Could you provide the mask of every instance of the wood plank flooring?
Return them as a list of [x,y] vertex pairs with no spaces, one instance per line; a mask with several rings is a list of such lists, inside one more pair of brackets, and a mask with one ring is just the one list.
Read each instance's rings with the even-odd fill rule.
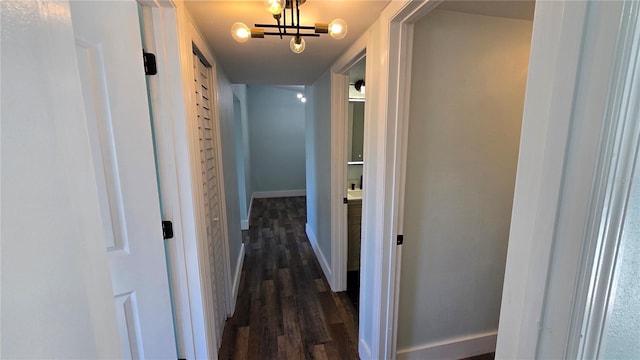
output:
[[251,225],[245,240],[245,256],[235,314],[226,321],[219,355],[219,359],[357,359],[357,315],[346,293],[335,293],[330,290],[305,233],[306,211],[305,197],[292,197],[288,198],[253,199]]

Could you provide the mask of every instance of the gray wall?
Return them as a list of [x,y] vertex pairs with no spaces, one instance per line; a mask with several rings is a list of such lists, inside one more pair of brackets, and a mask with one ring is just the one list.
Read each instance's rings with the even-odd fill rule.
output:
[[315,82],[306,88],[306,130],[305,134],[306,144],[307,225],[317,240],[319,247],[328,263],[331,264],[331,209],[330,205],[331,189],[331,85],[330,72],[326,72]]
[[[251,172],[250,149],[248,115],[247,94],[247,86],[243,84],[235,84],[231,86],[234,96],[234,113],[235,129],[236,149],[237,153],[236,156],[238,168],[238,182],[240,201],[240,216],[241,220],[248,220],[248,213],[253,190],[251,182]],[[235,100],[239,100],[236,105]],[[244,196],[241,195],[244,191]]]
[[421,346],[438,341],[497,330],[514,186],[532,25],[530,21],[510,19],[435,10],[415,24],[411,93],[405,213],[405,242],[402,261],[399,310],[398,350]]
[[304,92],[303,88],[290,88],[270,86],[247,85],[247,97],[248,101],[251,177],[251,184],[254,192],[297,190],[305,190],[305,105],[295,96],[299,92]]
[[238,187],[238,175],[236,161],[236,148],[234,131],[235,131],[233,106],[233,96],[231,85],[220,66],[217,67],[218,105],[222,153],[224,186],[227,221],[231,271],[235,271],[242,242],[240,226],[240,217]]

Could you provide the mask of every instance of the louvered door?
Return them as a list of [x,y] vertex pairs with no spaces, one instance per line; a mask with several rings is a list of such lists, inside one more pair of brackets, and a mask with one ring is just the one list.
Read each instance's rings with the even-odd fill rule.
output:
[[194,54],[193,58],[194,68],[194,88],[196,103],[196,123],[198,134],[202,192],[202,231],[206,239],[208,282],[205,287],[208,292],[207,312],[213,316],[214,322],[209,315],[208,321],[210,336],[215,336],[216,344],[215,350],[220,346],[223,329],[227,314],[226,303],[227,292],[226,273],[224,258],[224,240],[221,219],[221,207],[219,182],[223,180],[219,177],[218,150],[217,142],[218,136],[215,121],[211,89],[212,81],[212,69],[204,63],[198,55]]

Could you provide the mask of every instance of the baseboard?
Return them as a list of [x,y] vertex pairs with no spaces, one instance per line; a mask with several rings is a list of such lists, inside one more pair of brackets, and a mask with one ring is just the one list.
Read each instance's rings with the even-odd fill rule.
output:
[[317,242],[317,237],[313,231],[310,227],[308,223],[306,223],[305,230],[315,254],[317,259],[320,264],[324,274],[328,282],[332,280],[331,273],[331,269],[324,255]]
[[231,316],[234,313],[236,305],[239,288],[240,279],[245,255],[245,245],[244,242],[241,246],[237,261],[233,279],[232,292],[232,300],[231,305],[232,303]]
[[241,230],[248,230],[249,228],[249,221],[247,220],[241,220],[240,224],[241,226]]
[[306,189],[300,190],[294,190],[272,191],[267,191],[253,192],[252,198],[270,198],[289,197],[302,196],[306,196]]
[[372,359],[371,352],[371,351],[368,345],[364,340],[365,339],[359,339],[359,355],[360,359],[364,360],[367,359]]
[[250,225],[251,214],[253,201],[254,197],[253,194],[252,194],[249,205],[247,215],[247,227],[251,226]]
[[459,359],[487,353],[494,352],[496,347],[497,331],[491,332],[483,333],[436,342],[413,348],[398,350],[396,360],[413,359]]

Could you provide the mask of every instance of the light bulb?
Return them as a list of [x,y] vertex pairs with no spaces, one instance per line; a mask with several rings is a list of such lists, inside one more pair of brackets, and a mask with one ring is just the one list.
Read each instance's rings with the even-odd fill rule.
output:
[[347,32],[347,26],[346,22],[342,19],[335,19],[329,24],[328,29],[328,31],[330,36],[335,39],[340,39],[344,38]]
[[234,40],[238,42],[244,42],[248,40],[251,36],[251,32],[248,26],[241,22],[237,22],[232,25],[231,30],[231,34]]
[[304,39],[302,37],[298,36],[293,36],[290,42],[290,48],[294,53],[298,54],[303,52],[305,48],[306,44]]
[[267,11],[273,15],[278,15],[282,12],[285,5],[285,0],[264,0],[264,4],[266,8]]
[[301,99],[305,96],[301,93],[297,93],[297,98],[299,99]]
[[299,100],[303,103],[306,103],[306,99],[307,98],[303,97]]

